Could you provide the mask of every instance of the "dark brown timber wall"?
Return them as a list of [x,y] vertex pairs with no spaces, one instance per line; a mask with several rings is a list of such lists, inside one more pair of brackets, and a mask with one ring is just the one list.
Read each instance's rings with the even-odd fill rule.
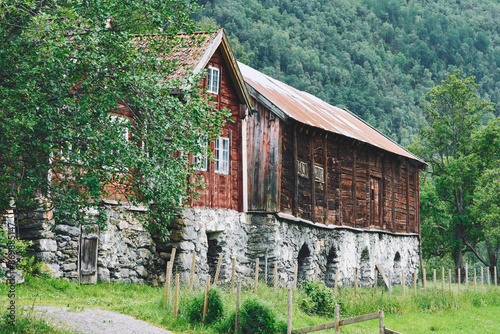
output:
[[378,229],[404,233],[419,233],[418,206],[418,167],[406,159],[340,135],[324,132],[308,126],[290,121],[282,124],[281,159],[281,176],[280,211],[312,222],[360,228]]

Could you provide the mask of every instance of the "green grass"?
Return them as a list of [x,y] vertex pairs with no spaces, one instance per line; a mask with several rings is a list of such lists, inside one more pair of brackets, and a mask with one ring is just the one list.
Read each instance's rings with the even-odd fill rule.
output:
[[[402,298],[402,289],[396,286],[390,298],[387,290],[379,289],[375,296],[370,289],[358,289],[355,293],[352,288],[341,288],[335,302],[341,304],[341,318],[351,317],[383,310],[386,316],[386,327],[404,333],[467,333],[476,332],[479,328],[481,333],[497,333],[500,326],[500,287],[475,292],[471,290],[453,293],[429,290],[425,295],[419,286],[417,297],[413,293],[413,289],[407,289],[406,296]],[[127,314],[177,333],[216,333],[215,327],[208,327],[198,324],[190,324],[186,316],[186,306],[194,293],[182,288],[180,292],[179,316],[175,320],[172,315],[172,306],[164,308],[164,289],[155,287],[131,284],[115,283],[101,283],[94,285],[82,285],[58,279],[44,279],[28,278],[25,284],[16,286],[16,307],[18,311],[23,306],[37,305],[103,309]],[[286,321],[287,299],[287,289],[279,289],[275,295],[273,289],[260,284],[257,291],[243,289],[241,303],[248,298],[257,298],[270,307],[279,320]],[[298,289],[293,296],[293,327],[298,328],[333,321],[333,314],[308,315],[299,307],[306,296],[304,291]],[[341,333],[377,333],[378,325],[377,319],[369,322],[342,327]],[[236,302],[235,293],[231,294],[226,291],[222,295],[226,316],[234,311]],[[8,285],[0,285],[0,307],[6,310]],[[39,331],[41,333],[59,333]]]

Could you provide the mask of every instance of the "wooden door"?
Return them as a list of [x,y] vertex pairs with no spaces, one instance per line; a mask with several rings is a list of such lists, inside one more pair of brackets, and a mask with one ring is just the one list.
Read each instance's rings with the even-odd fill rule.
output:
[[98,247],[99,227],[95,225],[93,226],[82,226],[81,230],[79,248],[79,280],[80,284],[95,284],[97,281],[97,261]]
[[372,226],[382,227],[381,212],[381,206],[382,202],[381,197],[381,179],[373,176],[370,179],[370,222]]

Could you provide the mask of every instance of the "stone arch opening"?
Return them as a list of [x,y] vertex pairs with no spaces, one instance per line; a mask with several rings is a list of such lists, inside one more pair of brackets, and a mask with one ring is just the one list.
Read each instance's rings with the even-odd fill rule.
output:
[[217,232],[207,232],[207,241],[208,245],[207,254],[207,264],[209,269],[208,274],[211,276],[212,280],[215,278],[219,257],[222,251],[222,247],[219,244],[218,236],[221,234]]
[[368,247],[366,247],[362,250],[360,258],[360,271],[359,276],[360,284],[363,285],[368,285],[371,283],[370,276],[370,256]]
[[311,264],[312,262],[310,250],[306,244],[304,244],[301,248],[298,254],[298,274],[297,272],[298,277],[298,281],[300,282],[306,279],[310,274],[309,272],[311,268]]
[[327,262],[325,276],[325,284],[328,286],[333,287],[335,282],[335,273],[337,272],[338,268],[338,255],[336,251],[334,246],[332,246],[328,254],[327,258]]
[[401,283],[401,273],[402,269],[401,262],[401,257],[399,252],[396,252],[394,259],[393,269],[392,278],[393,284],[396,284]]

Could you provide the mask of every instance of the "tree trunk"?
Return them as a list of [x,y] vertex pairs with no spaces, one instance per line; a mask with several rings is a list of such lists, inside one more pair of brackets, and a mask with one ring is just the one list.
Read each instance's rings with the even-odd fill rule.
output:
[[464,282],[465,275],[465,271],[464,268],[465,268],[462,250],[462,241],[463,231],[461,227],[457,225],[455,232],[455,239],[457,243],[453,246],[453,250],[452,253],[455,265],[455,273],[458,278],[458,269],[460,269],[461,273],[460,282]]
[[500,245],[500,243],[492,244],[489,237],[486,237],[485,243],[486,245],[488,256],[490,267],[490,271],[491,281],[494,282],[494,272],[493,267],[497,266],[498,257],[498,253]]

